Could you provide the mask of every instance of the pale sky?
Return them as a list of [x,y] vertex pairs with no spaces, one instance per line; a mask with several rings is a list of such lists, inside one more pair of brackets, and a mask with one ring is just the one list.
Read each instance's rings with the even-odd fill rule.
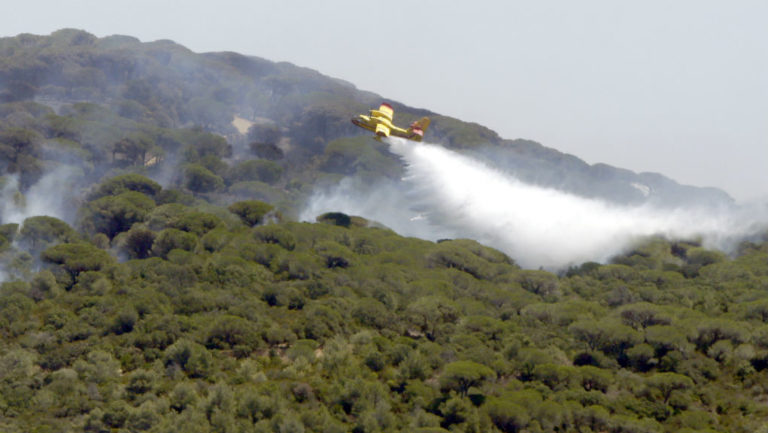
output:
[[133,35],[144,42],[169,38],[197,52],[233,51],[312,68],[403,103],[485,125],[506,138],[528,138],[593,163],[602,162],[636,171],[660,172],[684,184],[721,187],[739,200],[768,197],[768,0],[660,0],[628,1],[608,0],[554,1],[478,0],[461,2],[444,0],[393,0],[386,2],[339,0],[185,0],[38,0],[4,1],[10,4],[0,16],[0,36],[14,36],[20,33],[47,34],[64,27],[83,29],[100,37],[115,34]]

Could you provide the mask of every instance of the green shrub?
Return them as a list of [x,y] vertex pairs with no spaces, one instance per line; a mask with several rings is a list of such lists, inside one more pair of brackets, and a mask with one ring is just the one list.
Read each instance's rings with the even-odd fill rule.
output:
[[211,373],[213,366],[213,359],[210,353],[202,346],[187,340],[179,340],[165,350],[163,357],[166,367],[176,367],[182,370],[191,378],[206,378]]
[[445,391],[452,390],[466,396],[469,388],[481,385],[484,381],[495,377],[495,373],[490,368],[472,361],[457,361],[452,363],[446,364],[440,377],[440,382],[441,390]]
[[168,255],[172,250],[177,249],[188,251],[193,251],[197,243],[197,238],[194,234],[185,232],[174,228],[170,228],[162,231],[158,234],[153,243],[151,251],[153,255],[165,258],[168,258]]
[[234,203],[228,207],[228,210],[239,217],[243,223],[250,227],[266,223],[265,217],[273,211],[274,207],[267,203],[256,200],[248,200]]

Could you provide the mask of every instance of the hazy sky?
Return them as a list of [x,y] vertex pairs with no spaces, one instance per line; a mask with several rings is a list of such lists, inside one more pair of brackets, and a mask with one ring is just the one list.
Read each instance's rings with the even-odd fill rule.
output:
[[99,36],[124,33],[146,41],[169,38],[197,52],[228,50],[307,66],[397,101],[489,126],[505,138],[529,138],[594,163],[601,162],[638,171],[658,171],[683,183],[723,188],[738,199],[768,196],[768,0],[674,0],[618,1],[614,0],[548,1],[481,0],[467,1],[427,0],[394,0],[386,2],[339,0],[184,0],[28,0],[15,2],[0,15],[0,37],[23,33],[46,34],[64,27],[80,28]]

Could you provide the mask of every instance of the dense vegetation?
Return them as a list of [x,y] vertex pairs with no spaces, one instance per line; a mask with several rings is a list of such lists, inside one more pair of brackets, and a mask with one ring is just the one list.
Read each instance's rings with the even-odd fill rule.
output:
[[279,222],[281,216],[268,204],[254,200],[234,203],[227,210],[198,200],[190,204],[161,197],[185,197],[138,175],[122,175],[96,185],[81,209],[80,231],[53,217],[31,217],[20,226],[0,226],[5,267],[17,277],[0,286],[0,429],[7,431],[359,432],[714,431],[754,431],[768,419],[764,401],[768,395],[768,243],[744,243],[736,260],[690,243],[651,239],[609,264],[586,263],[560,274],[520,269],[508,256],[469,240],[431,242],[399,236],[385,228],[370,228],[365,220],[337,213],[321,216],[318,223]]
[[[230,53],[195,54],[166,40],[145,45],[129,37],[96,38],[84,32],[65,30],[49,36],[24,35],[0,40],[0,185],[0,431],[7,432],[419,432],[755,432],[768,424],[768,237],[743,243],[734,257],[702,248],[697,242],[649,238],[608,264],[585,263],[557,273],[519,268],[511,257],[467,239],[432,242],[402,236],[359,217],[329,212],[313,223],[297,223],[292,215],[312,188],[354,175],[361,184],[402,174],[399,163],[383,146],[349,127],[349,115],[379,102],[379,97],[305,69]],[[497,146],[494,160],[510,159],[521,177],[540,183],[564,182],[579,190],[604,185],[593,195],[610,196],[641,177],[605,166],[595,167],[529,141],[504,141],[482,126],[435,115],[431,138],[474,153],[487,144]],[[45,191],[63,194],[68,206],[56,217],[33,214],[48,198]],[[668,188],[717,200],[720,194],[673,185]],[[427,112],[396,105],[403,123]],[[235,114],[251,120],[247,131],[237,131],[231,122]]]

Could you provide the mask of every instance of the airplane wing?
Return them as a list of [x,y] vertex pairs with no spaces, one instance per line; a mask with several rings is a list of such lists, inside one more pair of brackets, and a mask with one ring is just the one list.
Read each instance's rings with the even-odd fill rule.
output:
[[391,122],[393,121],[394,111],[390,104],[382,103],[378,110],[371,110],[372,117],[383,117],[387,119]]

